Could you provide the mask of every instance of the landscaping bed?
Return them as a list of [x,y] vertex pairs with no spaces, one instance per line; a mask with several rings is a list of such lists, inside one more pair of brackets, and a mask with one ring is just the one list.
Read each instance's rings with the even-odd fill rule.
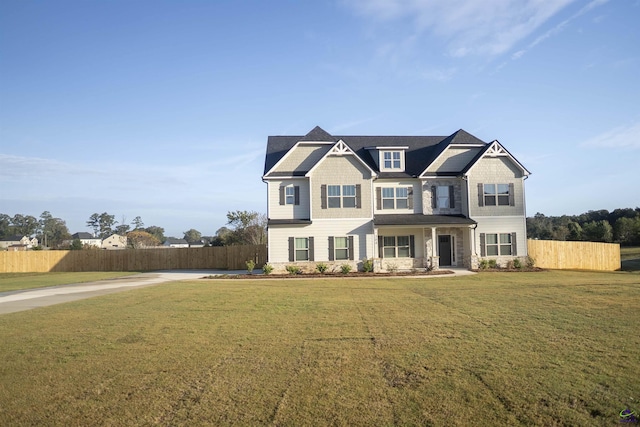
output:
[[261,273],[251,274],[237,274],[233,275],[229,274],[217,275],[204,276],[203,279],[278,279],[323,278],[333,278],[338,277],[343,278],[368,277],[372,278],[381,277],[411,277],[422,276],[445,275],[454,274],[449,270],[435,270],[427,271],[423,269],[418,271],[384,272],[377,273],[375,272],[354,272],[344,273],[336,272],[314,273],[284,274],[265,274]]

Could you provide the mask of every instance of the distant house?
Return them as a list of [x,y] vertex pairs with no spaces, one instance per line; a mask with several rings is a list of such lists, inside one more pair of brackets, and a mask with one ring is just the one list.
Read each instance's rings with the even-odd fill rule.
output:
[[167,247],[176,248],[188,248],[189,244],[185,239],[181,239],[169,237],[170,238],[167,238],[163,245],[163,246]]
[[189,247],[192,248],[201,248],[205,246],[205,243],[202,241],[197,241],[193,242],[189,242]]
[[21,250],[31,249],[33,247],[38,246],[38,241],[36,238],[32,238],[25,236],[16,235],[14,236],[8,236],[4,238],[0,239],[0,249]]
[[127,246],[127,237],[116,234],[114,234],[101,241],[101,247],[104,249],[125,249]]
[[94,236],[90,233],[86,232],[77,232],[72,235],[72,240],[79,240],[84,245],[94,246],[98,248],[102,248],[102,240],[99,238]]

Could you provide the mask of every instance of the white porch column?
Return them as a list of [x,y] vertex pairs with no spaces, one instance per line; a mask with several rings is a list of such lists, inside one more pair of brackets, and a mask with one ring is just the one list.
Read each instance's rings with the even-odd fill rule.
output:
[[431,260],[430,266],[435,270],[439,270],[439,256],[437,256],[437,238],[436,234],[437,228],[432,226],[431,231],[431,235],[432,247],[431,256],[430,260]]

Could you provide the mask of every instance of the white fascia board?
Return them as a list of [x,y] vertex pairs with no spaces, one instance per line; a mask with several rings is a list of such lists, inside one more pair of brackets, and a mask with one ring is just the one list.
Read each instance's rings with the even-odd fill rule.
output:
[[370,147],[365,147],[366,150],[393,150],[397,151],[402,150],[407,150],[410,148],[407,146],[368,146]]
[[335,148],[339,148],[339,155],[351,155],[355,157],[367,170],[369,170],[373,179],[377,176],[376,172],[371,169],[357,154],[342,140],[340,140],[334,144],[334,145],[324,156],[319,159],[316,163],[304,176],[309,178],[316,168],[328,157],[335,154],[333,152]]

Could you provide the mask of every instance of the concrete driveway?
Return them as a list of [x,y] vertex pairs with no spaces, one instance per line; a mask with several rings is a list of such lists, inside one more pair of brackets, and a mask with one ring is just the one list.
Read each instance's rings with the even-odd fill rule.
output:
[[211,275],[236,274],[246,271],[196,270],[176,270],[172,271],[161,271],[138,274],[105,280],[49,287],[5,292],[0,292],[0,314],[5,314],[72,301],[158,284],[172,281],[197,279]]

